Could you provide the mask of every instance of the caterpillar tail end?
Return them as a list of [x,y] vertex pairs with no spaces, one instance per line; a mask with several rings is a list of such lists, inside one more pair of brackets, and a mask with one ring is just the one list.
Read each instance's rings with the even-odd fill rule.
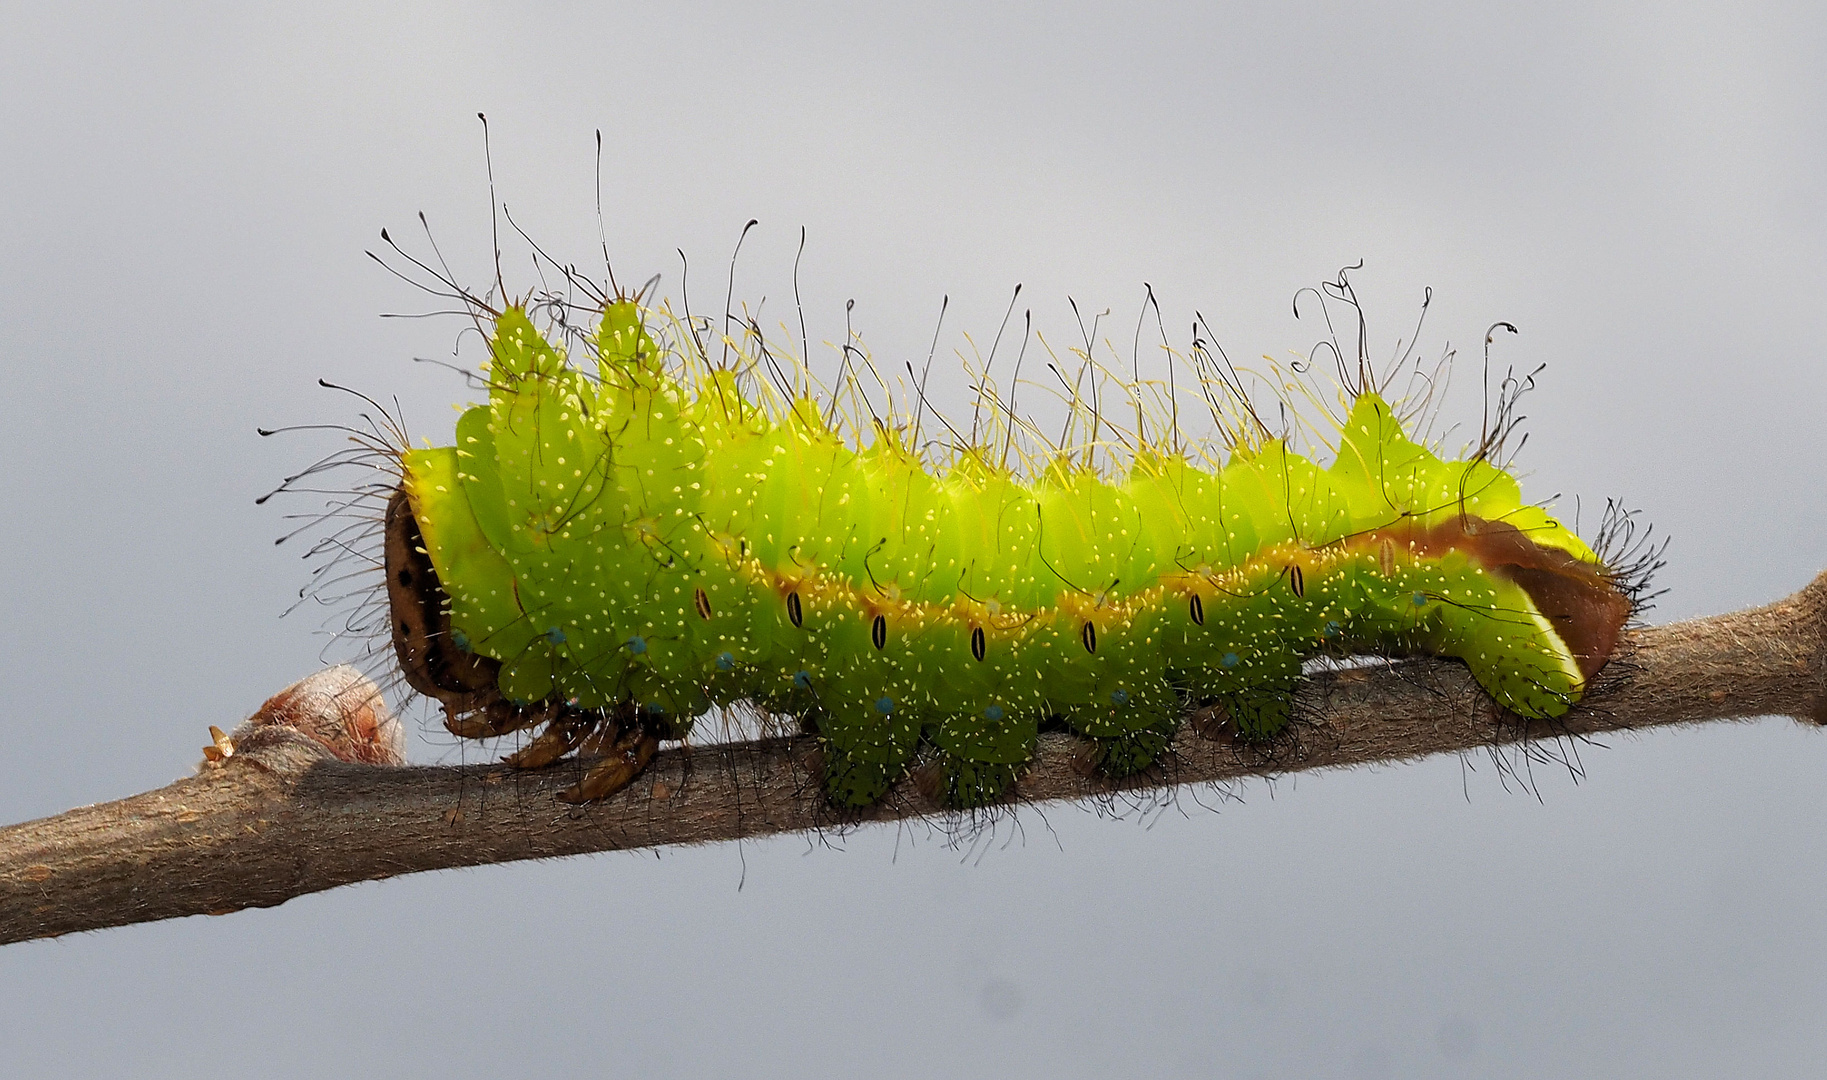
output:
[[1500,638],[1490,628],[1494,620],[1483,618],[1479,633],[1454,653],[1466,660],[1479,684],[1502,706],[1525,719],[1555,719],[1574,708],[1615,653],[1634,608],[1630,595],[1598,564],[1561,549],[1534,543],[1524,532],[1500,522],[1482,522],[1475,537],[1477,555],[1499,585],[1500,594],[1495,606],[1506,611],[1507,629]]

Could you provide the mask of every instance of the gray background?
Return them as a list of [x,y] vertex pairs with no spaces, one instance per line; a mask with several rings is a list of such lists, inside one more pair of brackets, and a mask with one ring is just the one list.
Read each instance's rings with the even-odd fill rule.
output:
[[[736,288],[781,318],[799,225],[811,233],[801,281],[815,340],[839,336],[845,299],[881,358],[923,358],[941,294],[954,298],[948,328],[988,336],[1018,280],[1044,328],[1069,343],[1068,294],[1124,323],[1152,281],[1176,327],[1202,309],[1236,358],[1307,349],[1315,334],[1288,312],[1291,294],[1359,258],[1379,356],[1409,330],[1422,287],[1437,290],[1424,345],[1465,348],[1500,317],[1523,328],[1499,358],[1551,366],[1529,404],[1528,491],[1628,499],[1674,539],[1658,620],[1772,601],[1826,565],[1820,345],[1827,151],[1817,5],[1294,6],[1234,10],[923,6],[897,14],[830,8],[482,6],[14,5],[0,43],[0,613],[1,820],[20,820],[157,786],[188,770],[205,738],[320,662],[320,619],[278,616],[306,577],[277,509],[252,498],[332,445],[321,437],[258,440],[254,426],[347,419],[353,411],[318,376],[398,397],[416,433],[443,438],[460,386],[413,356],[448,356],[457,326],[374,317],[427,305],[363,257],[383,224],[406,236],[424,208],[461,274],[487,280],[487,196],[476,110],[491,113],[500,193],[531,233],[573,260],[593,260],[592,130],[608,132],[609,237],[623,275],[678,284],[676,247],[692,256],[695,302],[713,307],[741,224],[758,217]],[[1012,843],[964,853],[923,828],[488,868],[348,888],[270,909],[0,949],[0,1053],[11,1076],[490,1075],[1795,1076],[1827,1051],[1827,928],[1821,920],[1827,741],[1783,720],[1582,745],[1583,779],[1551,766],[1507,786],[1483,756],[1246,785],[1240,802],[1115,823],[1076,806],[1026,814]],[[459,760],[465,752],[415,718],[415,760]]]

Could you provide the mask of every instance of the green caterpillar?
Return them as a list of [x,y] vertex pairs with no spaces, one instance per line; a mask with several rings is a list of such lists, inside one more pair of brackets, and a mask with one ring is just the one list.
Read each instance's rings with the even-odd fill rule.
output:
[[830,424],[825,405],[711,363],[690,332],[666,314],[621,297],[601,305],[587,371],[541,334],[521,306],[489,311],[488,401],[462,413],[452,446],[407,451],[386,519],[386,561],[394,643],[409,683],[444,703],[452,731],[477,738],[544,724],[513,764],[542,765],[576,748],[601,760],[567,798],[597,799],[630,781],[663,738],[683,737],[696,716],[740,702],[799,719],[821,737],[828,798],[844,808],[873,804],[919,759],[934,762],[943,801],[966,808],[1004,797],[1049,721],[1089,739],[1103,773],[1121,778],[1162,758],[1187,700],[1222,704],[1241,738],[1267,740],[1285,728],[1302,662],[1317,655],[1426,653],[1460,658],[1497,703],[1523,718],[1555,718],[1573,705],[1610,655],[1633,606],[1628,591],[1585,543],[1538,507],[1524,503],[1516,481],[1483,453],[1449,462],[1410,440],[1390,405],[1366,379],[1351,392],[1333,463],[1323,468],[1267,434],[1237,438],[1222,468],[1137,434],[1126,476],[1103,475],[1082,455],[1057,454],[1015,471],[993,438],[960,445],[942,472],[927,468],[904,425],[878,419],[867,447]]

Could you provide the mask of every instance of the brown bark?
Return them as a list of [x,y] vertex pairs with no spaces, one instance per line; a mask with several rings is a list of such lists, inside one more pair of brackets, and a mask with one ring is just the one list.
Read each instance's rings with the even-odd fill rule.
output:
[[[343,667],[321,673],[278,695],[229,739],[234,753],[163,789],[0,829],[0,943],[174,917],[263,906],[348,883],[434,869],[660,845],[708,842],[943,813],[915,774],[863,816],[838,815],[821,797],[816,741],[804,736],[666,750],[631,786],[600,803],[570,807],[554,797],[578,777],[575,762],[536,772],[514,772],[502,766],[424,767],[361,763],[397,761],[398,731],[366,681]],[[1171,797],[1172,786],[1412,758],[1484,747],[1548,748],[1555,737],[1770,715],[1827,723],[1827,573],[1795,596],[1762,608],[1628,632],[1624,645],[1580,707],[1557,722],[1525,724],[1499,713],[1458,664],[1419,660],[1316,674],[1298,692],[1295,736],[1265,749],[1237,744],[1207,715],[1184,725],[1169,765],[1119,785],[1099,781],[1082,766],[1080,742],[1064,734],[1043,735],[1034,765],[1019,783],[1018,800]]]

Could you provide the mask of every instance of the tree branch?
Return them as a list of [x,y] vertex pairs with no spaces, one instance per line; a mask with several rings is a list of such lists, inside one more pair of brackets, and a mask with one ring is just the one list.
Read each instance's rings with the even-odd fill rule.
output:
[[[343,884],[435,869],[661,845],[709,842],[946,813],[932,799],[930,780],[917,772],[862,815],[839,815],[823,799],[816,740],[806,735],[666,750],[632,785],[601,803],[573,807],[555,800],[583,766],[573,762],[531,773],[499,766],[413,767],[399,765],[400,731],[371,683],[349,668],[333,668],[285,690],[216,747],[200,773],[155,791],[0,829],[0,943],[174,917],[266,906]],[[1827,724],[1827,573],[1793,597],[1762,608],[1633,631],[1581,705],[1560,721],[1527,723],[1501,713],[1456,663],[1427,659],[1325,672],[1308,678],[1297,695],[1294,735],[1266,747],[1239,744],[1210,713],[1194,713],[1175,741],[1172,759],[1151,773],[1115,784],[1100,780],[1084,764],[1082,742],[1067,734],[1044,734],[1032,767],[1018,783],[1016,801],[1172,798],[1172,786],[1396,760],[1487,747],[1532,754],[1553,749],[1557,737],[1771,715]]]

